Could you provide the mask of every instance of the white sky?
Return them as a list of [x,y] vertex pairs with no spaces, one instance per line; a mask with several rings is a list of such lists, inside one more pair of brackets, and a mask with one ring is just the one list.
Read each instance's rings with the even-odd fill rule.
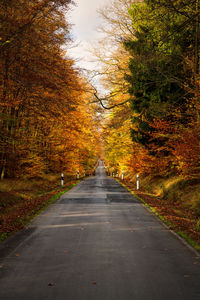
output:
[[107,3],[107,4],[111,1],[107,0],[75,0],[77,6],[73,8],[73,10],[70,14],[70,18],[69,22],[73,24],[72,32],[73,38],[78,46],[69,50],[68,53],[71,57],[80,60],[75,64],[79,67],[91,70],[95,69],[95,64],[92,60],[92,57],[88,50],[90,48],[90,44],[93,45],[95,41],[100,37],[100,33],[97,32],[97,28],[101,23],[101,19],[97,12],[98,9]]

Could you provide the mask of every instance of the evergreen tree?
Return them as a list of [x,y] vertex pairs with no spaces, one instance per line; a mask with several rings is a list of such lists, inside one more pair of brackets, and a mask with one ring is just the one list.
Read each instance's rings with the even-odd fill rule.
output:
[[[187,101],[193,96],[190,92],[192,72],[185,62],[185,57],[190,54],[193,41],[193,27],[188,24],[184,29],[184,34],[177,29],[185,22],[186,16],[178,14],[164,6],[157,6],[150,1],[146,1],[143,3],[134,4],[131,9],[130,12],[135,30],[135,38],[124,42],[125,47],[129,50],[131,57],[129,65],[130,74],[125,77],[130,85],[129,92],[131,96],[131,107],[134,113],[132,118],[134,130],[132,128],[132,139],[142,144],[150,150],[153,142],[160,147],[167,139],[162,137],[152,140],[152,133],[156,130],[150,125],[154,118],[169,120],[172,122],[176,120],[176,110],[180,111],[182,114],[181,122],[185,123],[187,120],[185,113],[187,109]],[[155,154],[155,150],[151,154]]]

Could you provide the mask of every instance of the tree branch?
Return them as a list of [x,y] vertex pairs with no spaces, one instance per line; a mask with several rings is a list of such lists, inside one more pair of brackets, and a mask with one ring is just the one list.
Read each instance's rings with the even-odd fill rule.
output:
[[[112,105],[108,107],[103,104],[103,101],[108,99],[106,98],[99,98],[97,94],[97,91],[94,87],[95,91],[94,95],[97,100],[98,100],[97,102],[99,102],[104,109],[109,110],[114,108],[118,106],[124,105],[124,104],[129,102],[129,100],[126,100],[120,103]],[[96,102],[92,102],[95,103],[96,103]]]

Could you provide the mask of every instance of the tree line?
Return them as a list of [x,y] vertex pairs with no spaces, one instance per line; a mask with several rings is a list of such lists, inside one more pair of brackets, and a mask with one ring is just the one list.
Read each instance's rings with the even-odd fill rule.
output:
[[[158,176],[180,175],[187,178],[199,178],[200,170],[200,120],[199,116],[200,100],[199,88],[200,84],[199,66],[200,44],[200,1],[178,0],[146,0],[142,1],[124,0],[113,0],[111,4],[103,8],[100,13],[104,21],[101,28],[104,35],[101,50],[98,46],[94,50],[96,57],[103,64],[98,74],[103,74],[102,81],[109,92],[106,104],[114,106],[105,117],[103,125],[103,139],[107,163],[113,170],[124,171],[128,174],[137,174]],[[111,43],[113,50],[108,50]]]
[[87,91],[87,82],[74,66],[74,61],[67,54],[67,47],[71,45],[70,25],[66,16],[72,5],[71,0],[33,0],[29,1],[23,0],[1,0],[0,7],[1,31],[0,36],[0,124],[0,172],[1,180],[5,177],[38,176],[44,173],[53,172],[65,172],[69,175],[75,174],[78,168],[81,173],[89,171],[93,166],[99,151],[98,146],[99,133],[98,128],[98,120],[95,110],[95,105],[88,105],[90,96]]

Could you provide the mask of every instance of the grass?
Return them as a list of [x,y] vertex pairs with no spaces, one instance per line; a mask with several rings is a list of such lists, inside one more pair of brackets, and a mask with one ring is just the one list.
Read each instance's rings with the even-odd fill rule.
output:
[[38,210],[38,208],[36,207],[27,214],[22,217],[15,222],[20,223],[24,226],[28,224],[31,220],[42,212],[51,204],[58,199],[59,199],[59,197],[68,191],[72,188],[78,183],[81,181],[77,181],[76,183],[70,185],[65,189],[64,190],[59,192],[55,194],[49,199],[48,200],[43,202],[43,206],[42,208]]
[[[191,205],[189,209],[185,209],[186,203],[183,203],[183,200],[178,200],[180,201],[180,205],[175,204],[179,201],[176,199],[167,198],[166,194],[158,193],[155,182],[153,183],[151,187],[147,188],[147,193],[144,187],[141,191],[135,190],[135,186],[128,181],[119,182],[124,186],[149,209],[161,220],[171,229],[184,239],[185,241],[198,251],[200,251],[200,219],[198,219],[198,211],[192,209]],[[166,181],[165,187],[169,189],[172,187],[175,194],[176,192],[178,182],[178,189],[182,188],[182,193],[188,195],[188,191],[191,191],[191,184],[189,188],[187,183],[174,178]],[[198,186],[194,185],[194,189],[191,194],[194,195],[197,190],[199,194]],[[192,204],[199,203],[199,198],[195,198]],[[159,183],[162,179],[158,179]],[[148,181],[146,179],[146,184]]]
[[186,241],[195,249],[198,251],[200,251],[200,245],[198,244],[193,240],[185,233],[177,230],[174,231]]
[[66,182],[64,187],[60,187],[60,174],[50,174],[45,177],[45,179],[39,178],[31,180],[14,180],[6,179],[0,182],[0,241],[4,240],[9,236],[20,230],[26,226],[33,218],[46,209],[46,208],[63,194],[76,185],[79,181],[68,178],[68,182]]
[[186,204],[187,207],[195,210],[200,215],[200,178],[186,178],[179,176],[173,176],[168,178],[160,177],[153,177],[149,176],[144,178],[141,182],[141,186],[147,191],[151,193],[155,196],[162,197],[163,199],[167,199],[173,202],[178,200]]
[[141,201],[142,203],[156,215],[158,216],[160,220],[161,220],[170,227],[172,226],[172,223],[168,221],[156,211],[156,209],[152,207],[140,197],[131,189],[125,184],[124,184],[118,180],[116,181],[118,181],[127,189],[134,195],[134,197]]

